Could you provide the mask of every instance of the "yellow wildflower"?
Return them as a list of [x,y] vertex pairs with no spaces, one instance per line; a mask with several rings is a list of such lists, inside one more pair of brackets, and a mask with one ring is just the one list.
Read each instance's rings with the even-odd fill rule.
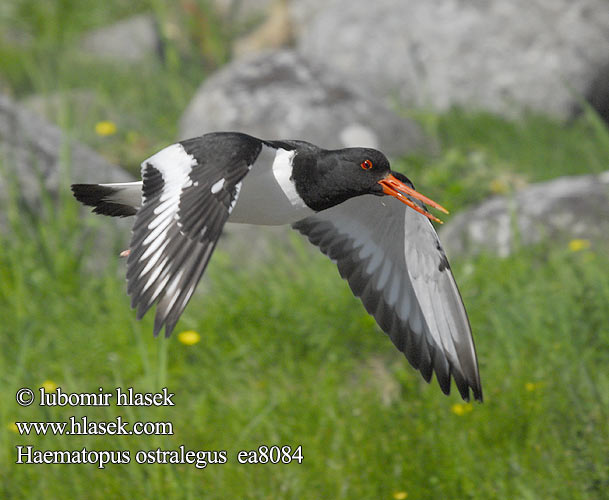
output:
[[569,242],[568,247],[571,252],[576,252],[584,250],[589,249],[591,245],[590,241],[586,239],[574,239]]
[[116,124],[110,121],[99,121],[95,126],[95,131],[98,135],[103,136],[109,136],[115,134],[117,130]]
[[398,491],[393,493],[393,498],[396,500],[403,500],[407,498],[408,497],[408,493],[405,491]]
[[504,194],[508,192],[510,188],[507,182],[503,179],[498,178],[491,181],[489,187],[491,191],[492,192],[496,194]]
[[10,422],[7,426],[8,429],[13,432],[18,433],[18,428],[15,422]]
[[525,382],[524,387],[527,392],[531,392],[535,391],[543,386],[543,382],[536,382],[538,383],[532,382]]
[[178,340],[182,343],[186,345],[193,345],[199,342],[201,338],[198,332],[191,330],[187,330],[189,331],[184,331],[178,334]]
[[51,380],[45,380],[41,385],[41,386],[47,393],[54,392],[57,388],[58,387],[56,383]]
[[451,410],[455,415],[460,416],[464,415],[472,411],[473,407],[471,403],[457,403],[451,406]]

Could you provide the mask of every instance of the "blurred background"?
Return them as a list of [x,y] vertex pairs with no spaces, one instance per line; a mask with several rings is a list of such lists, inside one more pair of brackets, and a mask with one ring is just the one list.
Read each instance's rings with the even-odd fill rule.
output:
[[[605,0],[427,0],[179,0],[3,0],[0,4],[0,378],[0,498],[343,498],[380,499],[459,498],[607,498],[609,487],[609,257],[609,2]],[[92,216],[70,197],[70,182],[120,182],[136,177],[141,161],[174,141],[217,130],[239,130],[266,138],[300,138],[328,147],[377,146],[426,194],[452,211],[440,233],[470,316],[479,355],[485,402],[473,405],[442,395],[435,381],[427,385],[367,315],[332,263],[287,228],[259,231],[244,226],[227,228],[199,289],[170,340],[152,338],[152,315],[137,323],[125,291],[124,264],[117,256],[128,244],[130,223]],[[123,450],[176,449],[182,444],[193,450],[228,450],[228,463],[200,470],[189,464],[175,465],[16,465],[16,445],[31,445],[40,450]],[[21,386],[74,392],[133,387],[138,391],[156,391],[165,386],[175,393],[175,407],[148,408],[18,407],[14,394]],[[172,421],[174,436],[19,436],[15,421],[64,421],[73,415],[93,420]],[[235,453],[262,445],[302,445],[303,464],[239,465]]]

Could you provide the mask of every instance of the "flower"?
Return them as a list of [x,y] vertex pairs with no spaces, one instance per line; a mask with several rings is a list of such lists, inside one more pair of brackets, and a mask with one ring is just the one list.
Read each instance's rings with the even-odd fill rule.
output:
[[543,386],[543,382],[525,382],[524,387],[527,392],[531,392],[535,391]]
[[19,431],[17,426],[15,422],[10,422],[7,426],[8,429],[13,432],[18,433]]
[[199,342],[201,338],[198,332],[191,330],[187,330],[189,331],[184,331],[178,334],[178,339],[182,344],[187,345],[193,345]]
[[568,247],[571,252],[576,252],[584,250],[589,249],[591,245],[590,241],[586,239],[574,239],[569,242]]
[[472,411],[473,407],[471,403],[457,403],[451,406],[451,410],[455,415],[460,416],[464,415]]
[[103,137],[112,135],[116,133],[117,129],[116,124],[110,121],[99,121],[95,126],[95,131],[98,135]]
[[503,179],[498,178],[493,180],[492,180],[489,185],[490,191],[496,194],[503,194],[507,193],[510,189],[509,184]]
[[41,385],[42,389],[43,387],[46,393],[54,392],[58,388],[57,384],[54,381],[50,380],[45,380]]
[[407,498],[408,497],[408,493],[405,491],[397,491],[393,493],[393,498],[396,500],[403,500]]

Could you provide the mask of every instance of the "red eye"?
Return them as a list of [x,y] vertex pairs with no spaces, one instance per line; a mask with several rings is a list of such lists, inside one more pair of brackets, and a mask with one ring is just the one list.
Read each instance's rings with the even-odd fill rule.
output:
[[371,169],[373,166],[372,162],[370,160],[366,159],[361,164],[362,169],[367,170]]

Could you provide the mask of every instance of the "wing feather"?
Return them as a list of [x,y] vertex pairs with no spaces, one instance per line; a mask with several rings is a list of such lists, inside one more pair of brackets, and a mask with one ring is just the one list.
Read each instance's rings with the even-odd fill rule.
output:
[[336,263],[341,277],[347,280],[354,294],[360,298],[366,310],[374,316],[379,326],[429,383],[433,372],[443,392],[448,395],[453,378],[463,399],[469,400],[471,390],[475,399],[483,400],[475,350],[469,322],[455,281],[434,229],[427,219],[396,200],[365,195],[347,201],[339,205],[297,222],[293,226]]
[[164,328],[166,336],[170,335],[191,297],[211,257],[223,228],[239,195],[240,183],[259,154],[261,147],[260,141],[242,134],[224,134],[219,142],[213,134],[174,144],[142,163],[143,203],[136,216],[127,265],[128,293],[132,296],[131,306],[137,309],[138,320],[155,304],[156,308],[154,327],[155,336]]

